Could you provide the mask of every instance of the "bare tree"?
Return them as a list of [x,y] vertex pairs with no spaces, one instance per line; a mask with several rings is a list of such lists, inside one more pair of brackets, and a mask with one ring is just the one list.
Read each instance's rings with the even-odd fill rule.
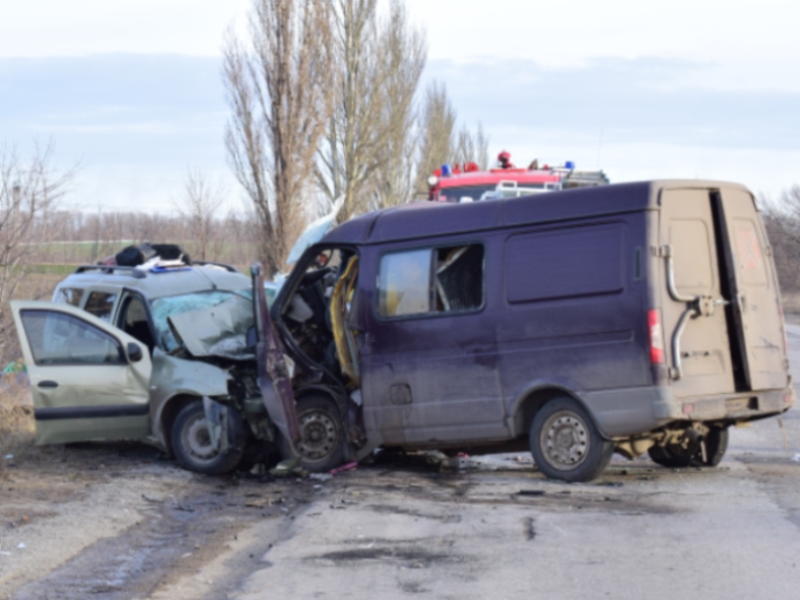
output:
[[484,133],[481,123],[473,134],[465,124],[456,133],[456,112],[449,98],[444,84],[434,80],[428,87],[420,127],[421,142],[418,157],[417,175],[415,188],[418,195],[425,195],[427,191],[427,177],[444,164],[476,163],[481,170],[487,169],[489,165],[488,148],[488,138]]
[[[773,251],[774,260],[782,291],[785,297],[787,292],[794,294],[800,292],[800,185],[796,185],[782,193],[780,200],[776,203],[769,202],[766,198],[760,198],[760,203],[763,207],[765,225]],[[796,310],[797,306],[791,307]]]
[[225,43],[223,77],[232,114],[226,129],[225,141],[229,163],[252,203],[262,231],[259,240],[259,253],[267,275],[272,276],[282,267],[288,248],[290,232],[298,219],[302,217],[302,201],[307,191],[307,182],[313,178],[315,153],[330,110],[329,92],[331,72],[329,3],[316,0],[254,0],[250,20],[250,40],[246,47],[230,33]]
[[344,205],[338,220],[343,221],[372,207],[377,194],[379,204],[396,192],[397,178],[386,171],[391,160],[409,148],[409,140],[405,138],[413,128],[413,101],[426,54],[424,36],[409,25],[403,4],[398,0],[391,1],[388,19],[382,22],[376,12],[377,0],[333,0],[333,24],[336,80],[334,90],[334,108],[319,155],[318,183],[329,202],[344,196]]
[[382,89],[383,94],[381,124],[386,130],[385,140],[378,150],[381,166],[376,175],[376,202],[372,208],[382,208],[411,201],[414,195],[415,171],[416,166],[414,158],[419,141],[418,112],[415,103],[420,78],[426,62],[426,43],[422,32],[410,27],[404,5],[395,0],[391,3],[388,19],[383,28],[381,39],[383,67],[387,77]]
[[50,146],[43,148],[37,146],[28,162],[22,160],[14,148],[0,147],[0,356],[4,355],[7,345],[15,337],[10,334],[12,320],[8,312],[8,303],[20,283],[27,273],[30,261],[37,249],[37,244],[49,241],[50,229],[47,218],[68,190],[74,175],[74,169],[58,171],[52,164],[52,150]]
[[485,135],[481,124],[479,122],[476,132],[472,133],[466,125],[462,126],[458,133],[454,153],[454,161],[459,164],[474,163],[482,170],[487,169],[489,164],[488,147],[488,139]]
[[190,252],[192,256],[201,260],[218,260],[221,249],[222,239],[215,235],[217,215],[227,195],[226,190],[220,181],[212,182],[207,174],[195,168],[189,168],[184,177],[184,186],[183,195],[178,199],[173,199],[173,205],[187,225],[188,235],[191,242]]
[[424,194],[427,190],[427,178],[436,169],[453,158],[454,132],[456,118],[456,114],[448,97],[445,85],[434,80],[427,88],[421,123],[421,142],[418,159],[417,178],[415,187],[418,194]]

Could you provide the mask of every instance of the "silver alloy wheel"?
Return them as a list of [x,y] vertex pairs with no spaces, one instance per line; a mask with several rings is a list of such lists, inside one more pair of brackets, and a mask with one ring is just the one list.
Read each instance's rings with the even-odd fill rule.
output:
[[183,430],[183,447],[194,457],[202,461],[210,460],[216,457],[217,453],[213,447],[210,434],[205,416],[201,414],[196,416]]
[[548,463],[554,468],[560,470],[570,470],[581,464],[586,459],[589,448],[589,432],[586,423],[577,415],[570,411],[559,411],[550,416],[541,431],[540,440],[540,448]]
[[333,452],[338,442],[336,424],[332,417],[324,411],[316,409],[310,409],[299,415],[301,438],[297,445],[297,452],[305,459],[311,461],[318,461],[323,459]]

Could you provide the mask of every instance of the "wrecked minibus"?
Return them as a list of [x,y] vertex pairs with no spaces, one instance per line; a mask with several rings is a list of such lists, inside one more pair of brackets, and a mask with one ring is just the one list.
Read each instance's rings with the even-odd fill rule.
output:
[[[602,473],[615,451],[631,459],[646,452],[656,463],[673,467],[718,464],[726,450],[729,426],[780,414],[794,405],[777,283],[769,246],[751,193],[738,184],[697,181],[654,181],[587,188],[470,204],[417,202],[356,217],[326,233],[323,226],[280,287],[265,285],[260,267],[254,265],[250,278],[215,266],[89,267],[62,282],[60,304],[12,302],[34,397],[38,442],[47,443],[96,439],[143,438],[174,454],[183,467],[206,473],[220,473],[281,457],[298,459],[307,470],[322,471],[366,457],[378,448],[483,453],[530,449],[537,467],[548,477],[568,481],[588,481]],[[139,298],[138,307],[125,310],[125,298]],[[200,296],[183,302],[182,293]]]
[[271,311],[261,310],[272,335],[272,360],[259,359],[265,402],[275,414],[285,407],[279,438],[298,441],[293,449],[310,468],[327,469],[347,459],[360,459],[377,448],[481,452],[530,449],[537,466],[547,477],[569,481],[590,481],[604,470],[615,451],[631,459],[647,452],[656,463],[672,467],[718,464],[727,448],[729,426],[780,414],[794,405],[777,281],[769,247],[752,193],[738,184],[700,181],[653,181],[597,187],[475,204],[416,203],[362,215],[337,227],[303,254],[277,296]]

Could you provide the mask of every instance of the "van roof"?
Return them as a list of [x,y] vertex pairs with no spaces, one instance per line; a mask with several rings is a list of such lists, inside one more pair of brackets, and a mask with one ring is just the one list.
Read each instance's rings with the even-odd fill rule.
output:
[[686,188],[720,189],[727,188],[747,189],[739,184],[716,181],[692,180],[654,180],[542,193],[535,196],[492,200],[463,204],[423,201],[376,211],[354,218],[337,227],[320,241],[324,244],[369,244],[508,227],[525,224],[544,223],[569,219],[608,215],[657,208],[661,191],[665,189]]

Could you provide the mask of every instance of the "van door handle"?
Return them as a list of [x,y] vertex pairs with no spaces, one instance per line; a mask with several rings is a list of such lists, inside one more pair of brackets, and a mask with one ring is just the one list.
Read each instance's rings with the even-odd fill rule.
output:
[[695,302],[698,298],[694,296],[687,296],[680,293],[677,289],[675,283],[675,279],[673,259],[670,245],[664,245],[660,251],[661,255],[665,257],[666,261],[667,281],[667,285],[669,293],[673,300],[680,302]]
[[43,388],[56,388],[58,387],[58,383],[54,381],[50,380],[45,380],[38,383],[38,387]]
[[[679,318],[671,340],[671,346],[673,366],[670,370],[671,379],[677,380],[681,379],[682,375],[680,340],[689,317],[710,317],[714,314],[716,306],[726,306],[731,302],[723,298],[714,299],[710,296],[699,295],[695,296],[684,295],[678,291],[676,286],[672,250],[670,245],[664,245],[659,250],[659,255],[664,257],[666,261],[667,286],[670,297],[675,301],[685,303],[685,307]],[[740,302],[744,302],[742,296]]]

